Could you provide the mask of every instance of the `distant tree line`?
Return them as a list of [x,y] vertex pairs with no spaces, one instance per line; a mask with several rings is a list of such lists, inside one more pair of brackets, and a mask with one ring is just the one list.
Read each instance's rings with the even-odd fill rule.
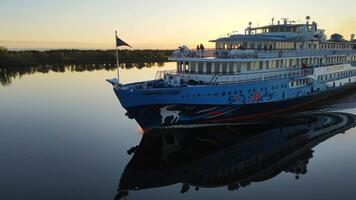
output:
[[[68,71],[77,72],[91,71],[100,70],[108,70],[106,71],[116,70],[116,64],[44,64],[42,65],[28,66],[26,67],[20,66],[0,67],[0,85],[5,86],[11,85],[12,80],[25,75],[29,75],[38,73],[42,73],[55,72],[60,73]],[[152,62],[140,63],[120,63],[120,67],[125,69],[136,68],[138,69],[154,67],[163,67],[165,66],[164,62],[158,62],[156,63]]]
[[[115,50],[78,50],[74,49],[70,50],[57,50],[39,51],[35,50],[15,51],[10,51],[3,47],[0,47],[0,68],[7,67],[17,66],[24,67],[41,65],[48,64],[116,64],[116,57]],[[121,63],[160,62],[164,62],[168,61],[168,57],[171,55],[172,51],[170,50],[119,50],[119,59]]]

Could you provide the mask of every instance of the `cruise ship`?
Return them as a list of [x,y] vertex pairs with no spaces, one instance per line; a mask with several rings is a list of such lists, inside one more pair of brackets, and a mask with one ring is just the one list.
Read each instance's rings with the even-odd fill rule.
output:
[[177,62],[177,68],[173,71],[159,71],[153,80],[122,85],[117,81],[112,81],[115,92],[121,104],[127,111],[127,116],[136,120],[144,130],[166,127],[186,127],[192,125],[209,125],[225,123],[235,123],[268,116],[298,108],[346,91],[356,86],[356,41],[353,33],[349,39],[345,39],[341,34],[336,33],[327,38],[324,30],[319,28],[318,24],[312,21],[308,15],[305,22],[301,23],[284,19],[272,22],[267,26],[254,27],[249,23],[243,34],[235,33],[209,41],[215,44],[215,49],[206,49],[202,45],[190,50],[186,45],[180,46],[178,50],[174,51],[169,60]]

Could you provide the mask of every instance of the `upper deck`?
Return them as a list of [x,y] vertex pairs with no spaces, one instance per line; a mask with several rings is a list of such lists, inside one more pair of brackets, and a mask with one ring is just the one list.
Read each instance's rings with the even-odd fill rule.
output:
[[315,22],[309,23],[310,17],[307,17],[307,21],[305,24],[301,23],[296,24],[294,21],[289,21],[284,18],[282,24],[279,20],[276,25],[273,18],[271,25],[259,27],[252,27],[252,22],[245,30],[245,34],[232,34],[209,41],[215,43],[215,49],[206,49],[202,46],[198,46],[196,50],[192,50],[183,45],[176,51],[172,55],[171,60],[184,61],[198,61],[202,59],[216,60],[223,59],[251,59],[271,59],[297,57],[317,57],[339,55],[348,55],[355,54],[356,50],[356,42],[352,33],[350,40],[345,40],[341,34],[333,34],[329,40],[323,30],[318,28],[318,24]]
[[189,62],[194,61],[247,61],[256,61],[268,59],[273,60],[277,60],[287,58],[308,58],[317,57],[340,56],[351,56],[356,55],[356,49],[341,50],[331,49],[309,50],[268,50],[270,51],[262,50],[224,50],[209,49],[202,51],[190,50],[188,54],[184,55],[174,55],[168,59],[175,61],[185,61]]

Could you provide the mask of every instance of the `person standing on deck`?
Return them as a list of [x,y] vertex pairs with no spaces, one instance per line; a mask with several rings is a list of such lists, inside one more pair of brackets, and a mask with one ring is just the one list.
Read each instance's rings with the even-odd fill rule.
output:
[[200,57],[202,57],[204,53],[205,48],[204,48],[203,44],[200,44],[199,48],[200,50]]
[[201,51],[199,43],[196,48],[197,52],[197,56],[201,57]]

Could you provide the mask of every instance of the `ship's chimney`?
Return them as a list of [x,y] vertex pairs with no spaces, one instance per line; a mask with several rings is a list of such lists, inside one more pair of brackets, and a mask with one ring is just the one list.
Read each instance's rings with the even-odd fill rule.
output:
[[306,24],[309,24],[309,22],[311,18],[310,16],[306,16]]
[[351,34],[351,38],[350,41],[353,41],[355,38],[355,34]]
[[252,32],[251,28],[252,30],[252,22],[247,23],[249,24],[249,27],[246,29],[248,29],[248,33],[250,36]]

